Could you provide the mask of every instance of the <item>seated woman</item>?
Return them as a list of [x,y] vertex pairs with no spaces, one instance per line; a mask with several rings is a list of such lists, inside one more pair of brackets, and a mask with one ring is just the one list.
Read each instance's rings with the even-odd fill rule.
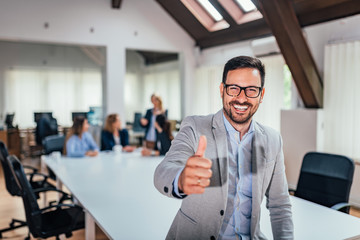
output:
[[89,125],[87,119],[83,117],[75,117],[68,140],[66,142],[66,155],[69,157],[76,157],[93,156],[97,156],[99,149],[92,136],[88,131]]
[[118,114],[110,114],[107,118],[105,124],[105,126],[101,134],[101,150],[113,150],[113,147],[117,145],[121,145],[123,150],[123,151],[130,152],[134,151],[135,147],[129,145],[129,135],[127,130],[125,129],[121,129],[121,122]]
[[170,123],[167,120],[165,115],[161,114],[156,117],[156,120],[154,125],[156,130],[156,143],[154,149],[151,149],[144,147],[141,152],[143,156],[154,156],[165,155],[169,149],[171,145],[171,140],[172,142],[173,138],[170,127]]

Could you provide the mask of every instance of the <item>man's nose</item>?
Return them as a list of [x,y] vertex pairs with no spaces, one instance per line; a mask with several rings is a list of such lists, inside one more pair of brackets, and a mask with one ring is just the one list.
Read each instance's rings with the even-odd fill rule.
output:
[[245,93],[245,89],[241,89],[240,92],[240,93],[236,98],[238,101],[242,102],[246,102],[247,101],[247,97]]

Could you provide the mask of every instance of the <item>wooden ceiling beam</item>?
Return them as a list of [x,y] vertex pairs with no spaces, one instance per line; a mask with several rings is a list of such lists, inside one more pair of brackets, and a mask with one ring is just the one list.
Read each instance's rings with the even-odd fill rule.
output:
[[321,78],[306,41],[290,0],[253,0],[253,1],[264,17],[277,41],[285,60],[291,72],[299,93],[304,103],[307,108],[320,108],[323,104],[323,88]]
[[236,26],[237,24],[230,14],[226,11],[222,5],[216,0],[209,0],[209,1],[218,11],[222,16],[225,21],[231,26]]
[[359,0],[348,0],[348,1],[336,4],[329,6],[316,9],[310,11],[306,9],[301,9],[299,5],[299,10],[297,10],[297,5],[295,5],[295,9],[297,13],[299,22],[301,26],[305,26],[324,22],[341,18],[346,17],[360,13],[360,4]]
[[266,23],[264,19],[259,19],[254,21],[245,23],[228,29],[225,29],[221,31],[213,32],[206,36],[197,40],[197,45],[202,49],[229,43],[232,43],[256,38],[268,36],[272,34],[271,30]]

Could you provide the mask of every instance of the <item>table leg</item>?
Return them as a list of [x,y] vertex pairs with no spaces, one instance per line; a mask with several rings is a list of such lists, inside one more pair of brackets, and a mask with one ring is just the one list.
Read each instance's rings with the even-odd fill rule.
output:
[[93,218],[89,212],[87,211],[85,211],[85,239],[88,240],[95,240],[95,222]]

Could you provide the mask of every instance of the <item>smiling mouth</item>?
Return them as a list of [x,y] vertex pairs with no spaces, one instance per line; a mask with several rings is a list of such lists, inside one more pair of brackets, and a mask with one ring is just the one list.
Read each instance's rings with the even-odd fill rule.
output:
[[250,107],[247,105],[240,105],[234,104],[233,107],[234,107],[236,111],[240,112],[244,112]]

